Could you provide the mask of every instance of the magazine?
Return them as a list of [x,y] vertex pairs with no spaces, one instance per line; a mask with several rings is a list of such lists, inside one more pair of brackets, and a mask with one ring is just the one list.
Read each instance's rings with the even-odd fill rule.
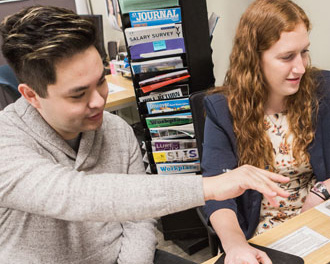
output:
[[146,103],[149,115],[150,114],[163,113],[167,112],[178,111],[189,110],[190,108],[189,99],[187,98],[182,98],[184,99],[179,99],[163,101],[156,101],[148,102]]
[[170,40],[172,39],[183,38],[182,31],[182,27],[181,23],[177,24],[171,24],[155,26],[145,27],[126,28],[125,33],[127,41],[127,45],[131,47],[136,45],[141,44],[152,42],[153,43],[159,41]]
[[178,140],[172,139],[160,139],[156,140],[152,140],[151,143],[152,151],[163,151],[172,150],[183,149],[196,148],[197,146],[196,140],[194,139],[182,139]]
[[142,87],[153,84],[168,80],[178,77],[189,75],[188,70],[186,69],[183,70],[175,71],[168,73],[159,75],[149,78],[146,79],[139,82],[139,86]]
[[180,5],[178,0],[142,0],[144,1],[138,0],[119,0],[121,10],[123,14],[128,13],[133,10],[146,10],[163,8],[176,6]]
[[200,171],[200,163],[198,162],[191,162],[187,163],[164,163],[156,164],[158,174],[170,174],[187,173],[196,172]]
[[152,139],[168,139],[181,138],[188,137],[193,138],[195,134],[194,133],[194,128],[192,123],[184,125],[167,127],[154,128],[150,128],[149,131]]
[[192,123],[192,116],[190,112],[186,112],[188,113],[183,113],[171,115],[159,116],[153,117],[149,117],[145,118],[148,128],[164,127],[181,125],[186,124]]
[[145,93],[161,88],[169,85],[172,84],[188,79],[190,76],[191,75],[186,75],[184,76],[178,77],[171,79],[170,79],[160,82],[145,86],[141,88],[142,92]]
[[151,60],[140,62],[132,62],[131,65],[133,73],[136,74],[152,72],[156,72],[175,69],[179,69],[183,68],[183,62],[181,57],[172,57],[168,58]]
[[169,91],[160,93],[150,94],[149,96],[145,96],[139,97],[139,101],[142,102],[157,101],[155,100],[171,99],[178,98],[183,96],[182,90],[180,89],[174,89]]
[[146,10],[129,12],[130,21],[132,27],[143,26],[151,26],[167,24],[173,23],[177,23],[181,22],[181,10],[179,6],[175,8],[148,10]]
[[177,162],[193,161],[198,160],[198,152],[197,148],[194,148],[190,149],[183,149],[164,151],[162,151],[152,152],[155,163]]

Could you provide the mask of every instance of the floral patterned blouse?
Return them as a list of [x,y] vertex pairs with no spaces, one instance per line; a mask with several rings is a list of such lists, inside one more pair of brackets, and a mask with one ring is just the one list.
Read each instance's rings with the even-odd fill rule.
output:
[[304,163],[297,166],[292,154],[292,146],[293,136],[288,134],[289,129],[285,112],[272,115],[265,115],[264,121],[265,123],[265,129],[272,143],[275,156],[275,172],[291,178],[287,184],[281,184],[280,186],[289,192],[290,196],[287,198],[277,197],[280,207],[272,207],[264,196],[261,203],[260,220],[254,235],[260,234],[277,225],[299,214],[302,206],[310,189],[315,183],[315,178],[313,175],[311,165],[308,163]]

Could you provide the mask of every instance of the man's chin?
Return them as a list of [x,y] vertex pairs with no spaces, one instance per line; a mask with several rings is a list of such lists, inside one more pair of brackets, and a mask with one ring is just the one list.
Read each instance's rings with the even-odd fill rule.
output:
[[103,119],[100,120],[96,123],[87,125],[83,130],[83,132],[88,131],[93,131],[97,130],[101,127],[103,123]]

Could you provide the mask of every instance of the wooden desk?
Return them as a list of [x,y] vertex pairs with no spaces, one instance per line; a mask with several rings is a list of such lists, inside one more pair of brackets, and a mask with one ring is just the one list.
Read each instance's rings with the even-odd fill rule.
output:
[[[330,217],[313,208],[309,210],[264,233],[253,238],[248,241],[256,244],[263,246],[269,245],[291,233],[304,226],[308,227],[330,239]],[[317,250],[312,252],[303,258],[306,264],[328,264],[330,260],[330,242],[325,245]],[[217,256],[205,262],[202,264],[214,264],[219,257]]]
[[110,111],[114,111],[127,107],[134,105],[136,101],[134,89],[132,81],[119,75],[107,75],[106,78],[107,82],[108,82],[121,87],[125,89],[124,91],[121,91],[113,93],[108,95],[106,104],[105,106],[106,110]]

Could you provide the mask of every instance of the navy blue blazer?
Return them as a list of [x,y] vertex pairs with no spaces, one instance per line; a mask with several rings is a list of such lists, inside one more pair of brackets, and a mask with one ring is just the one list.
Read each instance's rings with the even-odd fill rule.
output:
[[[206,113],[203,148],[202,167],[203,176],[213,176],[223,173],[227,169],[235,169],[238,165],[236,139],[233,130],[231,114],[230,114],[226,97],[220,94],[214,94],[206,97],[204,102]],[[309,147],[310,161],[315,175],[318,181],[326,180],[330,174],[330,71],[322,71],[319,77],[318,96],[319,94],[319,110],[316,122],[316,127],[315,138]],[[224,201],[207,201],[204,210],[208,218],[214,212],[219,209],[226,208],[231,209],[236,212],[239,223],[247,239],[252,237],[259,222],[260,210],[262,196],[259,192],[252,190],[247,190],[244,194],[237,198]]]

